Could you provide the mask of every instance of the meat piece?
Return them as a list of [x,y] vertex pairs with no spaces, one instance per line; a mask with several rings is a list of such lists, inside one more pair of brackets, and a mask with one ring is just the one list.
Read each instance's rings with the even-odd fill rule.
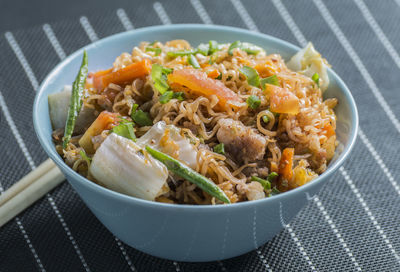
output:
[[256,182],[251,182],[248,184],[246,184],[245,190],[248,200],[255,200],[265,198],[264,188],[263,187],[260,183]]
[[242,122],[229,119],[222,119],[218,122],[220,126],[218,130],[217,135],[218,140],[225,145],[226,150],[239,161],[242,161],[246,159],[250,161],[261,160],[264,156],[267,143],[266,139],[261,135],[257,133],[254,129],[244,126]]

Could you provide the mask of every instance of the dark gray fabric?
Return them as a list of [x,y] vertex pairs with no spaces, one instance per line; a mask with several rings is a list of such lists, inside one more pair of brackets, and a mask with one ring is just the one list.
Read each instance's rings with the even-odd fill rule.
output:
[[[399,133],[377,101],[365,79],[336,37],[313,2],[306,0],[295,1],[283,0],[284,5],[307,40],[311,40],[318,49],[348,85],[354,96],[359,109],[361,128],[395,180],[390,181],[376,159],[360,138],[344,167],[352,181],[346,181],[341,173],[337,172],[319,194],[320,206],[312,200],[288,227],[267,244],[248,254],[220,262],[202,263],[175,263],[150,256],[123,244],[127,255],[137,271],[264,271],[270,268],[274,271],[354,271],[360,268],[365,271],[400,271],[399,260],[394,256],[400,252],[400,197],[391,183],[398,184],[400,154]],[[65,226],[69,229],[90,271],[127,271],[131,269],[117,241],[109,231],[105,229],[86,207],[68,183],[64,183],[19,216],[21,226],[14,220],[0,229],[0,271],[33,271],[41,269],[26,240],[28,236],[44,268],[48,271],[84,271],[85,269]],[[399,69],[365,19],[355,3],[347,0],[332,1],[323,2],[355,50],[390,107],[396,116],[400,116]],[[3,33],[0,37],[0,89],[15,124],[35,164],[39,165],[46,157],[35,136],[31,118],[31,112],[35,91]],[[67,56],[90,41],[79,22],[79,16],[86,15],[100,39],[125,29],[116,15],[117,5],[113,10],[90,12],[65,20],[50,23]],[[40,26],[17,30],[12,32],[39,82],[44,79],[46,75],[60,60]],[[0,182],[5,190],[31,170],[13,134],[2,109],[0,116]],[[299,43],[271,1],[241,0],[260,31],[297,44]],[[398,29],[400,22],[400,6],[394,1],[379,1],[367,0],[365,3],[395,49],[400,52],[400,35]],[[230,0],[200,0],[214,23],[246,28],[245,24],[234,8]],[[153,8],[154,1],[137,1],[133,4],[123,6],[135,28],[160,24],[160,20]],[[162,2],[163,6],[173,23],[201,23],[202,21],[188,0]],[[65,222],[60,221],[60,214]],[[51,204],[52,199],[56,207]]]

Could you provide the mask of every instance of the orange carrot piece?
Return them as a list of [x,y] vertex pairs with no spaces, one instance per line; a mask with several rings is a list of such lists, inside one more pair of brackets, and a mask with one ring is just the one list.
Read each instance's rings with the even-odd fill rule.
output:
[[97,90],[101,91],[111,83],[117,84],[121,84],[130,82],[136,78],[142,77],[150,74],[151,70],[151,60],[145,59],[139,62],[131,64],[125,67],[114,72],[112,72],[112,69],[96,72],[93,76],[93,85]]
[[300,102],[297,96],[288,90],[287,89],[272,85],[268,84],[266,84],[266,90],[267,92],[270,96],[270,107],[271,111],[278,113],[296,114],[299,113],[300,109]]
[[216,69],[210,69],[206,70],[207,75],[209,78],[213,78],[214,79],[218,78],[220,74],[218,70]]
[[333,126],[329,123],[327,123],[327,125],[326,123],[322,129],[321,134],[327,136],[325,137],[329,138],[334,135],[336,134],[334,128],[333,130]]
[[241,99],[237,94],[225,86],[221,81],[209,78],[205,72],[196,69],[188,68],[178,70],[174,70],[171,74],[168,75],[168,79],[172,85],[170,84],[171,88],[175,84],[181,85],[186,87],[198,95],[202,95],[208,97],[215,95],[219,98],[218,105],[223,108],[226,109],[230,107],[238,108],[243,101]]
[[285,148],[282,153],[282,154],[279,166],[279,174],[281,174],[283,178],[289,181],[292,179],[293,173],[293,169],[292,171],[293,166],[294,148]]
[[118,114],[105,111],[102,111],[96,119],[86,131],[79,141],[80,146],[87,152],[85,153],[93,154],[95,151],[91,140],[93,136],[96,136],[102,133],[102,131],[111,129],[113,126],[117,125],[118,121]]
[[277,69],[275,68],[273,64],[268,61],[264,63],[259,63],[254,67],[262,78],[268,77],[276,74],[277,73]]

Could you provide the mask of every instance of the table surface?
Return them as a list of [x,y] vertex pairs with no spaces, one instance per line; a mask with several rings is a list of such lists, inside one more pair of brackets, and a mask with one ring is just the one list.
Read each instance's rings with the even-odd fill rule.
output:
[[[68,183],[64,183],[12,221],[0,229],[0,271],[234,271],[400,271],[400,189],[399,185],[400,137],[400,75],[400,31],[400,1],[346,0],[333,1],[309,0],[290,1],[286,0],[202,0],[157,2],[120,0],[103,2],[88,0],[83,5],[75,1],[58,1],[43,0],[33,7],[33,1],[2,0],[0,6],[0,185],[5,190],[45,160],[46,156],[36,139],[31,118],[32,104],[38,85],[61,58],[98,38],[102,38],[127,29],[167,23],[210,23],[240,27],[272,35],[301,46],[310,40],[345,81],[354,95],[360,114],[360,133],[354,150],[344,165],[323,188],[317,197],[312,200],[284,230],[271,241],[248,254],[220,262],[200,263],[173,262],[149,256],[122,243],[103,226],[86,207]],[[91,36],[80,22],[81,16],[86,16],[92,28]],[[48,33],[42,26],[47,23],[55,35],[51,44]]]

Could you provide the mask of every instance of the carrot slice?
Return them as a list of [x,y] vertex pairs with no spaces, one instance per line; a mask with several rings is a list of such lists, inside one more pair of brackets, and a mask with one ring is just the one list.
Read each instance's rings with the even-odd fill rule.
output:
[[96,72],[93,76],[93,85],[97,90],[101,91],[111,83],[117,84],[121,84],[130,82],[136,78],[142,77],[150,74],[151,70],[151,60],[145,59],[139,62],[131,64],[125,67],[114,72],[110,69]]
[[334,135],[335,135],[335,129],[334,131],[333,126],[329,123],[327,123],[327,125],[326,123],[322,129],[321,134],[327,136],[325,137],[329,138]]
[[297,96],[288,90],[287,89],[276,86],[270,84],[266,84],[266,90],[267,92],[270,96],[270,107],[271,111],[278,113],[296,114],[299,113],[300,109],[300,102]]
[[79,141],[80,146],[87,152],[85,153],[93,154],[95,151],[91,140],[93,136],[97,136],[97,135],[101,134],[102,131],[105,130],[111,129],[114,125],[117,125],[118,121],[118,114],[105,111],[104,111],[99,114],[99,115],[86,131]]
[[283,178],[289,181],[292,179],[293,173],[293,169],[292,171],[293,166],[294,148],[285,148],[282,153],[282,154],[279,166],[279,174],[281,174]]
[[219,98],[218,105],[223,108],[226,109],[230,107],[236,108],[240,107],[240,103],[243,102],[239,96],[234,92],[225,86],[221,81],[209,78],[205,72],[199,70],[188,68],[178,70],[174,70],[171,74],[168,75],[168,79],[172,85],[170,84],[171,88],[175,84],[181,85],[186,87],[198,95],[203,95],[209,97],[212,95],[216,95]]
[[214,79],[218,78],[218,77],[220,74],[220,72],[216,69],[212,67],[208,67],[205,69],[205,73],[206,72],[208,77]]

